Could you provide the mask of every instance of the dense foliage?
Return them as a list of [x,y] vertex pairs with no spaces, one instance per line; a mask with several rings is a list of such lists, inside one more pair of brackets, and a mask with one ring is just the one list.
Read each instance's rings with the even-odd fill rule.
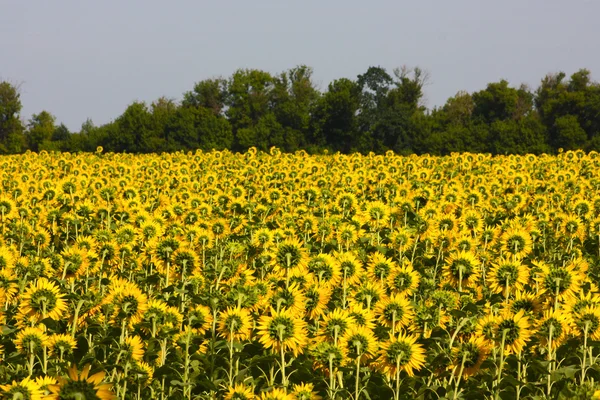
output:
[[163,97],[150,104],[134,102],[112,122],[98,127],[88,120],[78,132],[71,132],[46,110],[36,114],[24,125],[19,118],[21,106],[18,90],[7,82],[0,83],[0,153],[13,153],[31,150],[94,151],[99,145],[108,151],[142,153],[198,149],[244,151],[253,146],[265,151],[273,145],[289,153],[303,148],[310,153],[319,153],[326,149],[332,152],[374,152],[380,154],[390,149],[399,154],[419,154],[446,155],[452,152],[476,152],[496,154],[555,153],[560,149],[569,150],[579,149],[600,151],[600,85],[592,81],[588,70],[580,70],[567,79],[564,72],[546,76],[535,91],[523,86],[514,89],[504,80],[488,84],[486,88],[474,93],[459,92],[441,107],[428,110],[423,105],[423,92],[428,76],[420,69],[397,69],[391,74],[381,67],[372,67],[354,80],[344,78],[333,80],[323,92],[317,90],[310,67],[300,66],[276,75],[258,70],[238,70],[228,79],[210,79],[199,82],[177,102]]
[[30,153],[0,158],[0,399],[260,399],[264,400],[497,398],[590,399],[600,382],[600,158],[597,152],[569,151],[555,155],[495,156],[468,153],[443,157],[351,154],[309,156],[305,152],[283,153],[274,147],[268,154],[252,148],[244,154],[221,151],[135,155],[97,152],[93,154]]

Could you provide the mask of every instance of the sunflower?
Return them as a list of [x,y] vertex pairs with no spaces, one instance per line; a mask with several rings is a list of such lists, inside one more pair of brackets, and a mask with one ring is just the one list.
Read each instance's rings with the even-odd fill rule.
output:
[[229,387],[225,395],[224,400],[252,400],[256,398],[252,388],[243,384],[236,384],[235,386]]
[[587,306],[573,314],[571,318],[574,322],[573,327],[573,331],[577,336],[582,337],[586,336],[596,341],[600,340],[600,307],[596,306]]
[[281,350],[285,352],[291,350],[295,357],[302,353],[307,342],[306,322],[297,316],[289,310],[281,310],[278,312],[271,307],[270,315],[262,316],[259,321],[258,326],[258,330],[259,342],[266,348],[270,348],[276,351]]
[[344,334],[341,338],[339,344],[349,359],[348,362],[353,363],[356,359],[360,358],[361,362],[364,362],[372,357],[377,350],[377,340],[372,331],[366,327],[356,326],[351,326]]
[[302,291],[297,282],[290,284],[288,288],[279,288],[273,291],[269,300],[270,306],[276,310],[284,309],[289,310],[296,315],[302,315],[304,312],[304,308],[306,304],[306,299]]
[[333,256],[321,253],[311,257],[307,264],[307,268],[310,273],[314,275],[315,279],[321,284],[331,286],[336,286],[341,280],[341,273],[340,266]]
[[111,320],[113,324],[121,325],[123,323],[127,323],[132,326],[141,321],[147,308],[147,295],[143,293],[135,283],[117,279],[112,282],[109,289],[109,293],[103,301],[103,304],[112,306],[113,310]]
[[209,307],[202,305],[197,305],[189,310],[188,308],[187,317],[188,325],[195,330],[199,335],[203,334],[211,325],[213,320],[213,316],[211,311]]
[[516,291],[513,300],[509,303],[508,307],[512,313],[516,313],[521,310],[525,311],[526,315],[533,319],[541,311],[542,307],[539,297],[532,293],[528,291]]
[[380,349],[377,355],[376,368],[390,379],[394,378],[399,371],[405,371],[410,377],[414,376],[414,371],[422,368],[425,363],[425,350],[421,345],[417,343],[417,337],[414,335],[406,334],[399,332],[380,345]]
[[540,286],[546,291],[548,296],[553,296],[556,301],[569,301],[576,297],[576,294],[579,292],[581,283],[585,277],[582,273],[575,269],[575,265],[571,263],[564,265],[551,265],[543,264],[541,265],[542,273],[538,280],[540,281]]
[[317,320],[325,313],[332,294],[331,288],[325,286],[321,286],[317,284],[311,284],[306,290],[304,295],[306,299],[305,308],[305,313],[311,320]]
[[311,347],[310,351],[310,355],[313,362],[313,367],[317,370],[323,371],[325,375],[329,375],[348,363],[346,354],[344,350],[340,345],[325,341],[315,341]]
[[478,284],[480,269],[479,262],[475,254],[471,252],[462,252],[462,251],[453,254],[446,259],[443,269],[443,275],[449,284],[458,286],[459,292],[464,288],[473,287]]
[[582,241],[585,239],[586,233],[586,227],[582,220],[577,216],[572,214],[568,214],[563,222],[562,230],[564,235],[572,240],[576,238]]
[[152,383],[154,374],[154,368],[147,363],[142,361],[139,361],[134,363],[133,369],[130,373],[132,374],[128,377],[131,378],[135,377],[135,378],[141,385],[146,386],[150,385]]
[[477,319],[476,330],[476,335],[483,338],[487,341],[488,345],[492,345],[495,341],[498,322],[499,321],[498,317],[490,313],[489,313]]
[[275,272],[284,271],[288,272],[292,269],[304,270],[308,261],[308,252],[297,239],[292,238],[288,238],[279,243],[274,251],[273,264]]
[[73,366],[68,371],[68,377],[59,377],[56,385],[48,386],[52,393],[45,398],[49,400],[57,400],[74,398],[81,399],[111,400],[117,398],[111,391],[113,385],[106,383],[102,383],[105,376],[105,372],[99,372],[89,377],[90,365],[87,365],[79,375],[77,368]]
[[339,264],[342,277],[342,282],[348,285],[352,285],[358,283],[359,279],[359,275],[363,268],[361,263],[357,257],[354,252],[342,252],[340,253],[335,253],[334,256]]
[[350,315],[349,311],[345,309],[336,308],[324,316],[319,330],[318,335],[329,341],[332,341],[337,344],[338,339],[345,334],[346,330],[350,328],[355,322],[353,318]]
[[360,236],[359,229],[352,225],[345,222],[336,232],[336,238],[339,244],[345,248],[346,250],[356,245],[358,241]]
[[18,280],[12,269],[8,267],[0,267],[0,305],[4,306],[4,303],[11,304],[19,290],[17,282]]
[[497,345],[504,345],[504,351],[508,354],[517,354],[522,351],[526,343],[532,335],[530,329],[530,322],[523,309],[515,314],[508,311],[506,311],[498,317],[495,328],[494,337]]
[[511,289],[521,291],[528,282],[529,276],[527,268],[517,259],[512,260],[501,257],[498,261],[492,264],[492,267],[487,275],[487,281],[492,292],[497,293],[502,293],[507,299]]
[[67,304],[63,299],[65,295],[61,293],[59,287],[54,283],[45,278],[40,278],[31,282],[21,298],[21,307],[20,311],[38,319],[50,318],[57,321],[62,319],[67,309]]
[[490,350],[486,339],[480,336],[474,335],[469,337],[468,341],[460,341],[457,346],[452,349],[452,370],[455,375],[462,373],[463,378],[467,378],[477,373],[488,355]]
[[124,355],[123,359],[128,361],[139,362],[143,360],[144,354],[144,346],[142,340],[139,336],[135,335],[136,336],[130,336],[125,338],[123,343],[121,347],[121,354]]
[[584,291],[580,290],[577,296],[569,299],[565,305],[566,310],[572,314],[576,314],[585,308],[589,306],[594,307],[600,307],[600,296],[590,290],[588,293],[584,293]]
[[35,354],[41,352],[41,350],[49,345],[49,337],[44,331],[44,330],[38,327],[26,327],[18,332],[14,341],[16,347],[19,352],[25,354]]
[[389,206],[384,203],[380,201],[373,201],[365,203],[365,211],[361,216],[371,228],[375,230],[387,226],[389,221]]
[[47,376],[41,377],[43,376],[40,376],[35,379],[35,383],[39,386],[39,389],[42,393],[44,399],[46,398],[45,396],[49,395],[50,391],[49,387],[52,385],[55,385],[59,382],[53,377]]
[[282,389],[275,388],[271,390],[270,391],[261,393],[260,397],[258,398],[261,400],[295,400],[295,396],[292,394],[288,394],[286,390]]
[[353,295],[351,299],[351,304],[359,304],[368,309],[373,309],[380,300],[384,297],[385,293],[383,287],[380,283],[379,280],[375,281],[371,281],[367,279],[358,286],[354,291]]
[[220,334],[229,341],[244,341],[250,339],[252,331],[252,319],[247,309],[243,308],[235,308],[229,307],[219,315],[218,328]]
[[48,344],[49,344],[50,354],[57,354],[62,359],[65,354],[72,354],[73,350],[77,349],[77,343],[71,335],[63,334],[54,334],[50,336]]
[[408,328],[414,317],[414,311],[408,299],[403,294],[395,294],[381,300],[377,305],[374,312],[381,324],[394,330],[397,330],[401,328]]
[[386,258],[382,253],[376,252],[370,256],[367,265],[367,276],[373,281],[380,281],[383,285],[383,283],[389,276],[392,270],[396,269],[397,267],[396,263],[389,258]]
[[11,384],[0,385],[0,393],[3,399],[17,399],[40,400],[45,399],[44,394],[40,387],[39,383],[28,377],[18,382],[13,380]]
[[403,254],[406,249],[410,248],[414,241],[414,235],[408,228],[404,227],[393,230],[389,237],[390,243],[393,249],[395,249],[399,254]]
[[561,346],[566,340],[570,334],[572,329],[572,322],[568,314],[563,311],[547,310],[543,314],[543,316],[541,320],[537,322],[536,336],[538,337],[541,346],[548,346],[549,339],[551,341],[551,348],[555,349]]
[[419,286],[420,280],[420,274],[414,270],[410,262],[406,262],[405,264],[392,270],[387,280],[387,286],[392,292],[392,294],[402,294],[408,297],[412,296]]
[[293,387],[292,394],[295,400],[322,400],[322,397],[315,393],[314,385],[311,383],[304,383],[300,384],[295,384]]
[[504,232],[500,237],[501,249],[504,252],[518,258],[525,258],[532,250],[532,240],[530,234],[526,230],[515,227],[511,227]]
[[89,259],[88,250],[76,247],[70,247],[62,252],[62,266],[63,270],[58,272],[62,273],[63,279],[70,279],[84,276],[89,269]]

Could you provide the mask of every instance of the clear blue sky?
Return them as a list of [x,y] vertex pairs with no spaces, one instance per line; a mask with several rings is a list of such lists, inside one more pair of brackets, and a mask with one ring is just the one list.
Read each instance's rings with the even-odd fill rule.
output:
[[600,0],[506,0],[502,1],[470,0],[357,1],[351,0],[290,1],[282,0],[226,0],[222,1],[174,0],[169,2],[162,0],[0,0],[0,79],[21,84],[24,118],[45,109],[76,131],[88,117],[98,125],[117,118],[131,101],[140,100],[150,102],[163,95],[177,99],[197,81],[221,75],[227,77],[238,68],[257,68],[276,73],[299,64],[313,66],[315,80],[323,90],[331,80],[341,77],[354,78],[372,65],[379,65],[390,70],[400,65],[419,66],[430,72],[431,80],[426,92],[428,107],[439,105],[460,90],[474,91],[484,88],[487,83],[505,78],[515,87],[524,82],[535,88],[545,73],[563,71],[569,74],[583,67],[590,69],[595,80],[600,79]]

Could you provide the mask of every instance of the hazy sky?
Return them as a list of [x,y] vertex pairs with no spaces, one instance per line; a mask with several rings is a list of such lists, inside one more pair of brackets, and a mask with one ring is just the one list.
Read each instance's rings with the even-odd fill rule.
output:
[[221,75],[227,77],[239,68],[257,68],[276,73],[299,64],[313,66],[315,80],[323,90],[332,79],[343,77],[354,78],[374,64],[391,70],[400,65],[419,66],[431,73],[431,83],[426,89],[428,107],[440,105],[459,90],[475,91],[484,88],[487,83],[504,78],[515,86],[526,82],[535,88],[546,73],[562,70],[569,74],[581,68],[589,68],[596,80],[600,79],[600,1],[594,0],[440,0],[386,1],[322,0],[318,1],[254,0],[232,1],[166,0],[0,0],[0,79],[21,84],[24,118],[45,109],[76,131],[88,117],[97,125],[116,119],[133,100],[151,101],[163,95],[179,100],[197,81]]

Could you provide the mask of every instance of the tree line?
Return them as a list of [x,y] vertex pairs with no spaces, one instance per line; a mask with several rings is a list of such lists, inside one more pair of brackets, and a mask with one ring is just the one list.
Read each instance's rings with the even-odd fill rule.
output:
[[440,107],[428,109],[422,103],[428,74],[420,68],[398,68],[391,72],[381,67],[371,67],[354,79],[342,78],[333,80],[324,91],[317,89],[311,67],[302,65],[275,75],[261,70],[241,68],[228,78],[217,78],[200,81],[178,101],[163,96],[150,104],[137,101],[129,105],[121,115],[107,124],[96,126],[88,119],[78,132],[72,132],[47,111],[42,111],[23,122],[20,114],[22,107],[18,86],[5,81],[0,83],[0,153],[6,154],[27,151],[94,151],[101,145],[105,151],[145,153],[194,149],[243,151],[253,146],[261,150],[276,146],[285,151],[304,149],[310,152],[383,152],[392,150],[400,154],[423,153],[442,155],[452,152],[486,152],[494,154],[555,153],[560,149],[600,150],[600,84],[592,81],[590,71],[582,69],[568,77],[562,72],[545,76],[535,91],[524,85],[513,87],[506,80],[490,83],[483,89],[473,93],[459,92]]

